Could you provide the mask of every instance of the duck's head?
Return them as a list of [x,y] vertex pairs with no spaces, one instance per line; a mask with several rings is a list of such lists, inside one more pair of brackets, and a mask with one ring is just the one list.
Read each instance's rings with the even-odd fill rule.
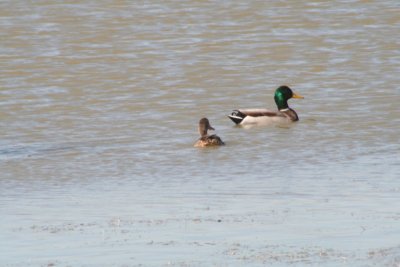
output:
[[202,120],[201,118],[199,122],[199,126],[198,128],[199,132],[202,137],[205,136],[207,136],[207,131],[210,130],[216,130],[212,127],[211,126],[209,120],[206,118],[202,118]]
[[288,86],[284,85],[276,89],[275,93],[274,98],[279,110],[281,110],[289,108],[287,102],[290,98],[294,98],[303,99],[304,97],[300,95],[293,92]]

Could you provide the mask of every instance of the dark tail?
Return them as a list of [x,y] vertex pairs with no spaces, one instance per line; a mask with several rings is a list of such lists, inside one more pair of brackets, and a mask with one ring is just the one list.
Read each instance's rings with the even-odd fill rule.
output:
[[238,110],[235,110],[231,113],[232,114],[227,116],[236,124],[240,124],[242,121],[242,120],[247,116]]

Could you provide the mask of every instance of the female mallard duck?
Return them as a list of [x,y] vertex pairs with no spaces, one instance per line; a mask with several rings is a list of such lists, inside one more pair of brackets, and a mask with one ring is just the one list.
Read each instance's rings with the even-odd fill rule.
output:
[[249,124],[259,124],[273,122],[294,122],[299,120],[297,113],[292,109],[288,105],[287,101],[291,98],[305,98],[295,93],[287,86],[281,86],[276,89],[274,97],[276,104],[278,108],[278,111],[273,111],[266,109],[241,109],[235,110],[228,116],[234,123],[242,125]]
[[198,140],[194,145],[194,147],[202,147],[215,146],[219,146],[224,145],[224,143],[221,139],[221,138],[214,134],[215,135],[208,135],[207,132],[209,130],[215,130],[210,124],[208,119],[207,118],[203,118],[199,121],[199,125],[198,129],[201,137]]

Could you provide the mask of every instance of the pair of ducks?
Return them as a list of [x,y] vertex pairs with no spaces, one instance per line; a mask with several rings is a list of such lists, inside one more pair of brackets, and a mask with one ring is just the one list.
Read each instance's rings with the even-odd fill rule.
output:
[[[287,101],[292,98],[302,99],[303,97],[295,93],[287,86],[281,86],[276,89],[274,97],[275,102],[278,108],[278,111],[273,111],[266,109],[242,109],[234,110],[228,117],[237,125],[259,124],[271,122],[294,122],[299,120],[297,113],[289,107]],[[209,120],[206,118],[202,118],[199,122],[199,127],[198,129],[201,137],[197,141],[194,146],[199,147],[220,146],[225,144],[219,136],[215,135],[208,135],[207,130],[215,130],[210,124]]]

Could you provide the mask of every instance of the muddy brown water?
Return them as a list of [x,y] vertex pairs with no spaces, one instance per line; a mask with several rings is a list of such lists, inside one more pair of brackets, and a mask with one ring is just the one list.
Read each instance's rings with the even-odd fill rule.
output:
[[[395,0],[369,1],[60,1],[6,1],[0,1],[0,240],[1,262],[4,266],[399,266],[400,262],[400,144],[400,88],[400,3]],[[285,83],[306,98],[288,102],[299,114],[300,122],[289,126],[237,127],[226,117],[235,108],[276,108],[273,99],[274,88]],[[197,138],[197,121],[206,115],[227,146],[215,149],[197,149],[192,146]]]

